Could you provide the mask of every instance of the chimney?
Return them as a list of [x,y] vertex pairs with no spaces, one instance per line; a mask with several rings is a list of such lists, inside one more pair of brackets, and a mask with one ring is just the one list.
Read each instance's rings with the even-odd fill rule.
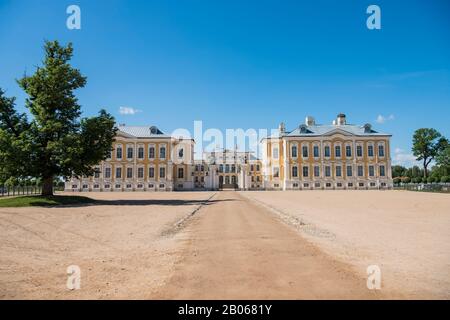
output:
[[341,113],[337,115],[336,124],[336,125],[340,126],[341,125],[346,125],[346,115],[342,113]]
[[285,133],[285,125],[282,121],[279,125],[279,133],[280,135],[284,135]]
[[305,119],[305,124],[308,126],[314,126],[315,124],[315,119],[311,116],[307,116]]

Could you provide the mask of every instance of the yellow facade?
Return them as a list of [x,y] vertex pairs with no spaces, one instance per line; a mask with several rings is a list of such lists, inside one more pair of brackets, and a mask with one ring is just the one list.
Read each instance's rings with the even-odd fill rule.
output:
[[315,123],[306,124],[291,132],[284,132],[284,125],[280,125],[280,135],[263,139],[265,176],[267,189],[353,189],[386,188],[392,187],[390,150],[390,135],[378,133],[372,129],[370,125],[361,126],[347,125],[345,121],[345,114],[341,124],[335,124],[327,126],[316,125]]

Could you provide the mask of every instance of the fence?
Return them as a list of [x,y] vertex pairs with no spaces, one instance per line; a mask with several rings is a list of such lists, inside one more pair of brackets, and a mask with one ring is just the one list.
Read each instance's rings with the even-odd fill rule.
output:
[[0,186],[0,197],[11,196],[25,195],[40,194],[41,192],[41,186]]
[[437,192],[450,193],[450,183],[436,183],[424,184],[422,183],[418,184],[412,183],[406,184],[402,183],[402,184],[394,186],[394,189],[399,190],[418,191],[433,192]]
[[[0,185],[0,197],[12,196],[27,195],[41,194],[42,188],[42,186],[40,185],[18,186],[14,186]],[[62,184],[55,184],[54,187],[54,191],[64,191],[64,185]]]

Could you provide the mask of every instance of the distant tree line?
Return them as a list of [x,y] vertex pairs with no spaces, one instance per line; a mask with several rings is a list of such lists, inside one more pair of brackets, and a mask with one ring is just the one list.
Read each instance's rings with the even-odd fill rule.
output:
[[[422,163],[422,168],[418,166],[413,166],[412,168],[408,168],[398,165],[392,167],[392,175],[395,184],[404,183],[436,183],[440,182],[445,183],[450,183],[450,145],[449,140],[440,134],[437,130],[430,128],[423,128],[415,131],[413,138],[413,144],[412,151],[417,160]],[[429,170],[429,166],[434,162],[434,164]]]

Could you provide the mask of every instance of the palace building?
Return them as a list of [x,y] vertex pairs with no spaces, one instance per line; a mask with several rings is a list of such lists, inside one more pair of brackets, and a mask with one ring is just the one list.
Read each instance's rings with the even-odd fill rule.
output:
[[314,118],[306,117],[305,123],[290,132],[286,131],[283,122],[279,127],[278,135],[263,139],[263,160],[265,189],[285,190],[316,189],[364,189],[387,188],[393,187],[391,171],[390,146],[391,135],[375,131],[370,124],[360,125],[348,124],[344,114],[339,114],[336,119],[329,125],[316,124]]
[[305,123],[290,132],[286,131],[284,124],[280,124],[278,134],[261,140],[262,159],[258,159],[252,153],[226,149],[213,152],[205,152],[202,156],[202,160],[194,160],[194,139],[176,138],[165,134],[155,126],[141,127],[119,125],[112,151],[108,159],[96,166],[96,173],[91,177],[72,178],[64,184],[66,191],[164,191],[233,189],[244,190],[298,190],[321,189],[384,189],[393,187],[391,171],[390,146],[391,135],[376,131],[368,124],[360,126],[347,123],[345,114],[339,114],[331,125],[317,125],[312,117],[307,117]]

